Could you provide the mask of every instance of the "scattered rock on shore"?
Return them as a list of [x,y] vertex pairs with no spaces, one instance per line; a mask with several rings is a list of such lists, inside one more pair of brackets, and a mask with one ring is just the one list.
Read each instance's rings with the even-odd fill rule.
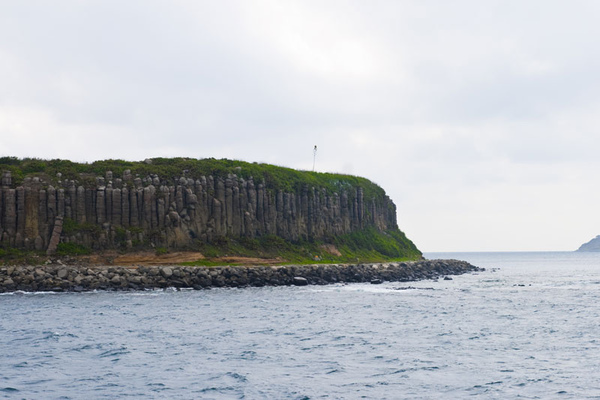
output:
[[172,287],[201,289],[215,287],[249,287],[296,285],[319,285],[342,282],[365,282],[378,283],[386,281],[403,282],[437,278],[449,275],[457,275],[482,270],[466,262],[455,260],[423,260],[410,262],[341,265],[337,264],[323,265],[251,266],[195,267],[180,266],[96,267],[71,265],[18,266],[0,267],[0,292],[23,291],[73,291],[77,292],[95,290],[140,290]]

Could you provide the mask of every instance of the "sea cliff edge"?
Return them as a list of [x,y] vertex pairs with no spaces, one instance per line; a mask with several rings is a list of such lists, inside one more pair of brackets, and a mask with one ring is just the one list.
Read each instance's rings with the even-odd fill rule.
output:
[[54,264],[39,266],[0,266],[0,292],[13,292],[17,291],[32,292],[36,291],[79,292],[98,290],[114,291],[145,290],[171,288],[207,289],[215,287],[250,287],[300,285],[322,285],[336,283],[368,282],[379,283],[384,281],[403,282],[437,278],[485,270],[464,261],[454,260],[418,260],[420,261],[365,264],[326,264],[271,266],[233,266],[211,267],[168,266],[87,266]]

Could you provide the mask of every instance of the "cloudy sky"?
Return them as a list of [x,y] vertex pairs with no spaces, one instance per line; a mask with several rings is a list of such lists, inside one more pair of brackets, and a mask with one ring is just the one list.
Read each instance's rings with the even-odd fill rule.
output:
[[59,158],[88,161],[111,158],[142,160],[149,157],[229,158],[270,163],[300,169],[312,169],[314,144],[318,146],[316,170],[365,176],[382,186],[397,204],[399,225],[422,251],[465,251],[572,250],[600,233],[600,156],[600,45],[600,2],[579,0],[337,1],[330,0],[308,1],[134,1],[86,0],[26,1],[0,0],[0,156]]

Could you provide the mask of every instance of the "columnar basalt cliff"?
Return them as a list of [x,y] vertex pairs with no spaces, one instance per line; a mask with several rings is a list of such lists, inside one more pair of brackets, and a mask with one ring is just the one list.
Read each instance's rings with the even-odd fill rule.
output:
[[[384,193],[367,197],[363,186],[342,182],[337,184],[337,190],[306,184],[297,185],[291,190],[238,174],[198,175],[183,170],[178,177],[167,177],[156,174],[133,174],[130,169],[124,169],[119,176],[108,170],[101,174],[80,174],[70,179],[59,173],[49,177],[47,173],[27,173],[17,184],[11,171],[3,171],[0,193],[0,244],[15,248],[44,251],[51,255],[60,243],[72,243],[94,249],[129,248],[140,245],[182,249],[189,248],[198,242],[211,242],[223,237],[253,238],[268,235],[274,235],[289,241],[308,240],[321,240],[374,227],[377,231],[398,230],[395,205]],[[149,161],[148,170],[153,169]]]

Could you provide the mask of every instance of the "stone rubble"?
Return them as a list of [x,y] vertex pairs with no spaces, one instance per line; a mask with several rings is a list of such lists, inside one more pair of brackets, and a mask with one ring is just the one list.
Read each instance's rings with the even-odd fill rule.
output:
[[56,264],[41,266],[8,266],[0,267],[0,292],[27,291],[73,291],[77,292],[97,290],[113,291],[162,289],[171,287],[178,288],[206,289],[214,287],[252,287],[298,285],[320,285],[345,282],[368,282],[385,281],[402,282],[441,278],[450,275],[456,275],[483,270],[464,261],[452,260],[419,260],[421,261],[372,264],[339,265],[335,264],[322,265],[254,266],[193,267],[184,266],[94,267]]

